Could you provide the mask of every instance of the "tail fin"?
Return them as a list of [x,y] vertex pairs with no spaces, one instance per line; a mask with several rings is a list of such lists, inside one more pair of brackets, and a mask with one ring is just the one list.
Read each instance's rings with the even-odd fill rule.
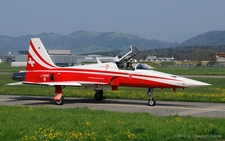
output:
[[31,38],[29,48],[27,61],[26,70],[43,70],[55,68],[57,67],[52,61],[46,50],[44,46],[39,38]]

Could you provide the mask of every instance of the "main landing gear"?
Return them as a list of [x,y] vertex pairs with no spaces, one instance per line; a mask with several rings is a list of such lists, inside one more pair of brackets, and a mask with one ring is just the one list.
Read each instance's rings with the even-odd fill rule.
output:
[[102,101],[103,97],[103,90],[95,90],[96,94],[95,92],[95,100],[98,101]]
[[150,97],[150,99],[148,101],[148,105],[151,106],[155,106],[156,102],[156,100],[154,98],[154,94],[153,90],[155,90],[153,88],[149,88],[148,91],[148,93],[147,93]]
[[54,101],[56,105],[63,105],[64,103],[64,97],[62,95],[62,86],[57,86],[59,85],[55,86],[55,92]]
[[[54,101],[56,105],[63,105],[64,103],[64,97],[62,95],[62,89],[65,87],[59,86],[55,86],[55,92]],[[95,97],[96,101],[102,101],[103,99],[103,90],[102,89],[98,90],[100,89],[95,89]]]
[[55,100],[55,104],[59,105],[63,105],[64,103],[64,97],[62,96],[59,100]]

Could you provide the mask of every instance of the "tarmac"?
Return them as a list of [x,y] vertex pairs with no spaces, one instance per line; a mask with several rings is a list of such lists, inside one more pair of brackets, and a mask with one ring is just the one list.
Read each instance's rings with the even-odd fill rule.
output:
[[0,95],[0,105],[15,106],[23,106],[38,107],[65,108],[78,108],[76,107],[82,108],[86,107],[94,110],[101,110],[121,112],[130,113],[148,113],[152,115],[161,116],[169,116],[174,115],[185,116],[212,117],[216,117],[225,118],[225,103],[217,103],[195,102],[188,102],[166,101],[157,101],[155,106],[148,106],[147,100],[134,100],[112,99],[105,99],[99,102],[94,99],[88,98],[79,98],[65,97],[65,101],[64,105],[56,105],[53,101],[53,97],[33,96],[26,96],[6,95]]

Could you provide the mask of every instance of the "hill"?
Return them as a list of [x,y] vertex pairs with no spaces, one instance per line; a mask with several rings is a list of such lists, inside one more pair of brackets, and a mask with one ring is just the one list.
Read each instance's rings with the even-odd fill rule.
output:
[[[36,38],[34,37],[40,38],[47,49],[67,49],[72,51],[72,53],[79,54],[98,52],[104,52],[116,50],[121,50],[131,45],[136,45],[142,50],[147,50],[160,49],[174,47],[185,47],[206,46],[221,45],[225,45],[225,31],[212,31],[202,34],[196,36],[185,41],[180,44],[176,43],[172,43],[155,40],[150,40],[140,37],[136,35],[132,35],[120,33],[110,32],[97,32],[81,31],[77,31],[68,35],[64,35],[53,33],[44,33],[37,35],[29,35],[16,37],[12,37],[3,35],[0,35],[0,55],[8,54],[6,53],[11,52],[16,55],[20,50],[27,50],[29,45],[30,38]],[[160,52],[164,52],[163,50]]]
[[176,43],[172,43],[164,42],[156,40],[150,40],[143,38],[140,37],[136,35],[131,35],[119,33],[111,32],[107,32],[103,33],[99,32],[77,31],[68,35],[64,35],[52,33],[44,33],[37,35],[31,35],[16,37],[4,36],[0,36],[0,47],[1,49],[0,56],[9,52],[16,53],[21,50],[27,50],[28,48],[30,38],[34,38],[35,37],[40,38],[47,49],[68,49],[72,51],[72,53],[78,54],[82,53],[99,52],[105,51],[120,50],[131,45],[135,45],[137,46],[142,50],[158,48],[165,48],[179,45]]
[[225,31],[212,31],[202,34],[198,35],[195,37],[189,39],[181,43],[179,46],[203,46],[207,45],[205,46],[212,45],[225,45]]

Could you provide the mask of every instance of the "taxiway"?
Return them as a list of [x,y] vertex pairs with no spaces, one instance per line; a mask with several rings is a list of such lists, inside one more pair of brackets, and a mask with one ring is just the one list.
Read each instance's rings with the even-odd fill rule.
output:
[[64,108],[68,108],[87,107],[96,110],[102,110],[122,112],[130,112],[149,113],[153,115],[160,116],[177,115],[184,116],[188,116],[211,117],[225,117],[225,103],[215,103],[195,102],[186,102],[164,101],[157,101],[156,106],[147,106],[147,100],[133,100],[111,99],[106,99],[103,101],[99,102],[94,99],[88,98],[75,98],[65,97],[65,105],[55,105],[52,97],[30,96],[18,96],[0,95],[0,105],[17,106],[24,106],[41,107]]

